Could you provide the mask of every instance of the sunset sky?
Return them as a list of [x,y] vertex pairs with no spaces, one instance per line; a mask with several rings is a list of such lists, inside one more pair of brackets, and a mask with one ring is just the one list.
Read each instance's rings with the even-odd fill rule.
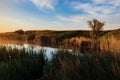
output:
[[120,0],[0,0],[0,32],[3,32],[14,31],[18,29],[29,30],[85,30],[89,29],[88,24],[87,26],[87,21],[91,20],[94,18],[104,22],[105,20],[105,25],[104,29],[115,29],[120,28]]

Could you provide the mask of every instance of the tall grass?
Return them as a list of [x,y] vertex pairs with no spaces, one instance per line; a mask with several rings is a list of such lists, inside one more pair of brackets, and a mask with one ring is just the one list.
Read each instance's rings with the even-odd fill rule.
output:
[[16,48],[12,49],[11,47],[7,48],[3,46],[0,46],[0,80],[34,80],[43,76],[43,73],[44,67],[46,63],[45,54],[44,56],[44,51],[42,50],[38,52],[39,53],[32,51],[34,50],[27,51],[23,48],[24,49],[18,49]]
[[101,53],[100,55],[96,54],[98,55],[83,54],[85,55],[77,54],[76,55],[69,53],[71,52],[58,52],[58,53],[54,55],[53,59],[49,62],[45,68],[45,71],[44,80],[120,80],[120,54],[115,55],[111,53],[105,52],[107,53]]
[[[108,36],[110,37],[102,36],[104,37],[100,37],[99,41],[98,39],[99,43],[99,47],[101,51],[107,51],[115,53],[120,53],[120,38],[113,36]],[[93,46],[93,42],[91,38],[79,37],[74,37],[69,39],[64,40],[64,44],[63,44],[65,48],[69,48],[77,50],[81,50],[82,49],[83,51],[83,47],[93,48],[92,44]],[[88,51],[88,50],[89,49],[85,50]]]
[[110,37],[106,38],[108,37],[103,37],[99,40],[102,41],[100,43],[100,47],[102,50],[106,50],[107,51],[120,53],[120,38],[117,39],[116,37],[112,36]]
[[47,61],[44,50],[39,50],[41,51],[37,52],[31,49],[32,50],[27,50],[24,48],[20,49],[8,47],[0,46],[0,80],[120,80],[120,54],[117,54],[113,52],[107,51],[105,51],[97,53],[93,51],[91,51],[90,55],[89,53],[85,53],[83,54],[79,52],[75,53],[76,52],[63,51],[59,51],[54,54],[53,53],[53,58],[49,61]]

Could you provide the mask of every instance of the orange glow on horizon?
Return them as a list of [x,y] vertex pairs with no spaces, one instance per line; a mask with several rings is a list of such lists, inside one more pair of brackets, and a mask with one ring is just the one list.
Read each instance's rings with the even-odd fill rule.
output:
[[12,28],[8,26],[4,25],[0,25],[0,33],[7,32],[11,32],[15,30],[15,29]]

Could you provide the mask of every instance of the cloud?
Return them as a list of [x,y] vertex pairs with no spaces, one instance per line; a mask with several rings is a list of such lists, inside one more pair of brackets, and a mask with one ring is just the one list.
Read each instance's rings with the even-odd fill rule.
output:
[[35,5],[41,10],[41,9],[45,9],[54,10],[54,4],[55,0],[31,0],[31,2]]
[[57,18],[61,21],[63,21],[75,23],[79,23],[84,19],[80,16],[78,15],[76,16],[65,17],[63,16],[57,16]]
[[[110,20],[110,16],[98,15],[91,15],[87,14],[89,15],[73,15],[69,16],[65,17],[67,16],[62,16],[60,15],[56,16],[57,20],[62,22],[66,22],[76,24],[87,24],[87,21],[92,20],[94,18],[95,18],[101,21],[106,21]],[[116,16],[116,18],[114,15],[115,19],[120,15]],[[118,20],[118,19],[117,18],[117,20]]]
[[102,4],[111,5],[115,7],[118,6],[120,6],[120,0],[93,0],[93,3],[96,4]]
[[9,23],[16,24],[21,23],[21,20],[9,17],[8,19],[8,17],[0,16],[0,21],[3,23]]
[[99,14],[106,15],[111,14],[117,11],[118,9],[119,6],[120,8],[120,0],[108,0],[110,1],[106,0],[93,0],[92,3],[88,2],[87,3],[77,2],[72,2],[71,8],[72,7],[74,9],[79,11],[80,10],[81,10],[86,13],[93,15],[101,15]]
[[54,10],[55,8],[55,4],[59,3],[58,2],[58,0],[11,0],[17,3],[24,2],[30,2],[34,4],[34,5],[40,9],[45,9]]
[[110,23],[105,25],[105,29],[112,30],[112,29],[116,29],[120,28],[120,23],[111,23],[113,24]]
[[[88,15],[90,14],[86,15],[80,15],[66,16],[68,17],[64,16],[57,16],[57,19],[61,21],[62,24],[66,24],[67,22],[67,25],[71,25],[70,24],[74,26],[77,26],[79,29],[79,27],[85,29],[83,28],[88,29],[88,26],[87,21],[89,21],[93,19],[94,18],[95,18],[100,21],[102,22],[106,22],[105,23],[104,29],[113,29],[117,28],[115,29],[120,28],[120,17],[119,19],[120,14],[119,13],[117,14],[113,15],[115,14],[107,15]],[[112,15],[112,19],[111,17]]]
[[88,3],[74,3],[73,6],[74,9],[77,10],[82,10],[87,13],[95,15],[97,14],[96,11],[100,8],[97,8],[90,5],[92,4]]
[[54,21],[50,23],[54,24],[60,24],[60,22],[58,21]]
[[106,2],[108,0],[94,0],[92,1],[96,4],[102,4]]

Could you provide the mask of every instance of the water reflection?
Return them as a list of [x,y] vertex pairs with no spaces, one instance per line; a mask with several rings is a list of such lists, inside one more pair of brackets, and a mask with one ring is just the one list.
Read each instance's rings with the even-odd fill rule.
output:
[[27,51],[28,51],[32,50],[37,52],[38,53],[41,49],[44,50],[45,50],[45,54],[49,61],[52,57],[52,55],[56,53],[58,49],[56,48],[46,47],[42,47],[37,45],[25,44],[20,45],[14,44],[0,44],[1,46],[5,46],[6,48],[10,48],[9,47],[13,49],[15,48],[19,49],[23,49],[23,48]]

